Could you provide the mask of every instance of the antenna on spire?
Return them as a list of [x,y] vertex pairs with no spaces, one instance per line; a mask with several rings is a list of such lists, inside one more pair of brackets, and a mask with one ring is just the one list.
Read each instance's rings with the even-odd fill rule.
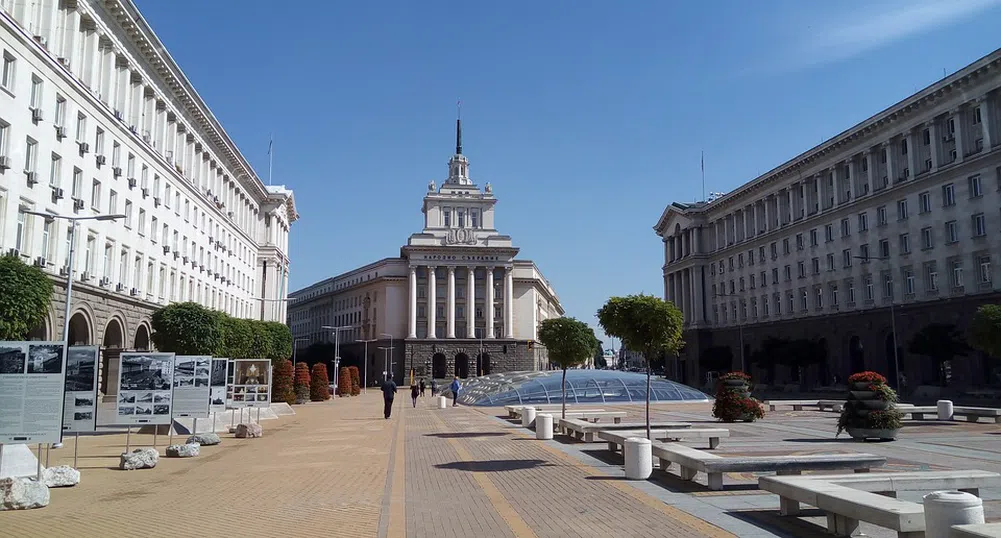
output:
[[456,134],[456,154],[462,154],[461,127],[461,99],[457,101],[457,111]]

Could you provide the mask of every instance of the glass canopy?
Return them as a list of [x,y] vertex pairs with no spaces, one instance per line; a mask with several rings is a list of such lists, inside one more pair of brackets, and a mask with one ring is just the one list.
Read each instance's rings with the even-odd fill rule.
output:
[[[463,380],[458,401],[464,405],[479,406],[498,406],[514,404],[549,403],[561,403],[561,371],[524,371],[493,374]],[[576,369],[567,371],[567,403],[580,403],[645,402],[646,386],[646,374],[610,370]],[[651,401],[674,401],[699,402],[710,401],[710,396],[694,388],[655,376],[651,381]]]

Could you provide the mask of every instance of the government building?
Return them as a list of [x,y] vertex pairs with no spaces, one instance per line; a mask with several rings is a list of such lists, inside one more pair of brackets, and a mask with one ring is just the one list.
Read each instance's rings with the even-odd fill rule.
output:
[[[151,312],[171,302],[193,301],[236,317],[284,321],[289,266],[288,237],[290,226],[297,218],[292,192],[281,186],[265,186],[130,0],[0,0],[0,250],[48,272],[56,287],[48,318],[30,335],[33,339],[62,340],[67,280],[73,280],[69,329],[70,344],[102,345],[104,365],[122,349],[149,349]],[[108,372],[105,367],[101,388],[105,392]],[[109,215],[122,215],[116,220],[96,220]],[[68,218],[78,219],[74,233]],[[53,215],[50,219],[24,211]]]
[[289,322],[297,348],[318,342],[339,341],[341,357],[363,364],[361,358],[367,356],[368,383],[380,378],[385,370],[393,371],[398,382],[406,372],[442,379],[455,375],[461,378],[510,371],[547,369],[549,363],[544,348],[536,342],[538,324],[545,319],[562,316],[564,312],[554,289],[531,260],[516,259],[519,249],[513,245],[511,237],[500,233],[494,224],[497,199],[489,182],[481,189],[471,180],[469,160],[461,151],[461,121],[456,120],[456,151],[448,162],[448,176],[440,187],[430,181],[423,202],[424,227],[410,236],[397,257],[383,259],[290,293]]
[[[669,365],[669,376],[699,386],[706,372],[698,363],[708,348],[722,346],[732,350],[733,369],[751,368],[751,356],[770,337],[812,340],[820,345],[819,363],[808,370],[806,380],[788,378],[783,381],[823,386],[861,370],[875,370],[897,380],[897,363],[909,385],[938,384],[942,372],[931,359],[908,351],[914,335],[930,324],[951,324],[965,332],[979,304],[1001,301],[1001,283],[997,277],[1001,243],[1001,49],[726,194],[709,202],[669,204],[654,228],[664,243],[663,277],[665,296],[684,311],[686,347],[678,362]],[[947,366],[953,384],[970,386],[995,381],[989,365],[976,351],[957,358]],[[766,382],[781,382],[755,366],[753,376]]]

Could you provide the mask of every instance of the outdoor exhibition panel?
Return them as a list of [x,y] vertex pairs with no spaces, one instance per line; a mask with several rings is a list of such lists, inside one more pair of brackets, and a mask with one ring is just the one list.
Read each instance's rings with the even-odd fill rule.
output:
[[231,361],[235,366],[233,382],[230,393],[230,406],[235,408],[248,407],[270,407],[271,361],[264,359],[236,359]]
[[171,409],[175,353],[122,352],[120,356],[119,379],[119,391],[117,401],[116,424],[125,425],[151,425],[170,424],[172,420]]
[[173,390],[172,409],[174,417],[207,418],[209,414],[211,356],[184,356],[178,355],[175,359],[173,381]]
[[0,343],[0,444],[33,443],[55,443],[60,441],[62,422],[65,385],[64,378],[65,355],[63,342],[26,342],[6,341]]
[[226,401],[227,375],[229,360],[228,358],[212,358],[211,365],[209,404],[210,411],[214,413],[226,411]]
[[99,346],[70,346],[67,352],[65,374],[65,391],[63,411],[62,429],[64,433],[78,433],[95,432],[96,426],[98,388],[96,376],[100,354]]

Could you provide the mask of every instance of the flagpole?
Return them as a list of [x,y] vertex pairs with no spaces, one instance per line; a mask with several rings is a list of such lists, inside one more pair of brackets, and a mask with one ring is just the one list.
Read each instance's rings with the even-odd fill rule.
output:
[[269,153],[268,151],[269,159],[269,181],[268,186],[272,185],[272,179],[273,157],[273,136],[269,138]]
[[701,164],[702,186],[702,195],[703,201],[707,201],[705,189],[705,178],[704,155],[704,151],[702,151],[701,158]]

